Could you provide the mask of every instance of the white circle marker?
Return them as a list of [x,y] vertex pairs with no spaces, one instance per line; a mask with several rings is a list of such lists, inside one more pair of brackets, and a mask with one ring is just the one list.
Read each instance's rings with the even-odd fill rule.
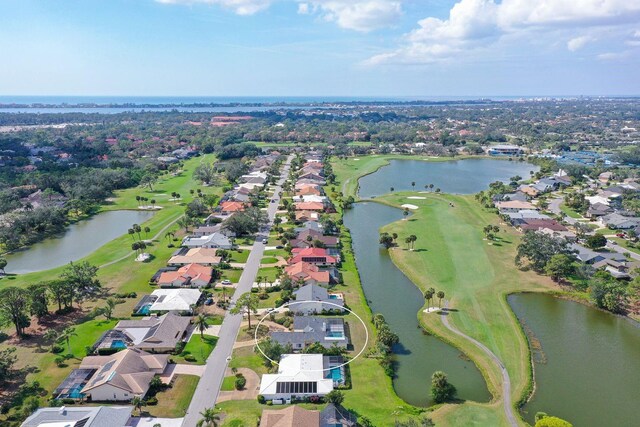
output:
[[258,332],[260,326],[269,315],[275,312],[280,312],[280,310],[290,306],[294,306],[300,304],[307,304],[309,303],[326,305],[331,305],[341,310],[345,310],[354,315],[361,323],[365,331],[365,342],[361,350],[351,359],[346,362],[339,365],[333,366],[331,368],[318,370],[319,369],[307,370],[302,370],[305,372],[323,372],[346,366],[360,357],[367,347],[369,339],[369,335],[367,327],[363,320],[354,312],[350,309],[331,302],[306,300],[304,301],[295,301],[286,303],[275,309],[267,313],[261,318],[256,327],[254,335],[255,345],[263,356],[272,363],[277,365],[280,363],[273,360],[267,356],[261,348],[258,341]]

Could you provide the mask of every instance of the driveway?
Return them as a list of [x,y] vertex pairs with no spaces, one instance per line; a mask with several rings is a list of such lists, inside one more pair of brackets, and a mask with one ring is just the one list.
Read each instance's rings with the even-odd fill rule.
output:
[[[227,311],[219,333],[219,338],[216,346],[207,360],[204,371],[196,389],[184,419],[183,426],[192,427],[196,425],[200,418],[200,412],[215,405],[225,374],[242,321],[242,314],[234,315]],[[265,245],[261,243],[262,237],[258,237],[251,247],[251,251],[231,301],[232,307],[242,294],[249,292],[256,278],[265,249]],[[280,199],[278,195],[282,185],[288,176],[289,166],[293,157],[289,156],[284,166],[274,195],[275,203],[269,203],[267,210],[270,225],[272,225]]]
[[160,376],[161,381],[165,384],[170,384],[176,375],[193,375],[201,377],[205,369],[204,365],[175,364],[169,364],[165,370]]
[[[220,391],[216,403],[234,400],[256,400],[259,393],[260,376],[254,371],[247,368],[239,368],[237,373],[242,373],[245,377],[247,381],[244,390]],[[230,376],[234,375],[229,368],[226,370],[226,376]]]
[[181,427],[184,419],[182,418],[165,418],[143,417],[142,418],[136,417],[131,418],[131,427],[154,427],[155,425],[159,425],[162,427]]

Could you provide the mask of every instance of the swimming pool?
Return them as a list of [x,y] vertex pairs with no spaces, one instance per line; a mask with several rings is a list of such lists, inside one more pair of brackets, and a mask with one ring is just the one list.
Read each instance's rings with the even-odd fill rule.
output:
[[137,314],[146,315],[150,314],[150,309],[152,305],[152,303],[149,303],[142,306],[141,306],[137,312]]
[[68,398],[78,399],[82,399],[85,395],[81,392],[84,386],[80,384],[79,384],[70,389],[68,394],[67,395]]
[[328,331],[326,334],[327,337],[332,338],[344,338],[344,334],[342,332],[338,331]]
[[330,377],[333,381],[335,383],[343,383],[344,381],[344,376],[341,368],[332,368],[330,371]]
[[127,347],[126,343],[122,340],[113,340],[111,343],[110,348],[116,348],[120,349],[127,348]]

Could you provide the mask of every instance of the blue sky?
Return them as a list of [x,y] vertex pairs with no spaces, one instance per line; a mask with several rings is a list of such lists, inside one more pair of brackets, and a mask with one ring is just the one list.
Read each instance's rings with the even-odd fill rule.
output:
[[640,95],[640,0],[182,0],[0,0],[0,95],[91,95],[314,96],[447,96],[532,95]]

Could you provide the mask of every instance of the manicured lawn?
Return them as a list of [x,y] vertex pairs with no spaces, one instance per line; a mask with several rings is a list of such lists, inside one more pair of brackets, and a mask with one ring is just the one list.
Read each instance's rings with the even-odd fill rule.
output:
[[229,363],[229,368],[239,368],[243,367],[251,369],[260,375],[267,373],[267,369],[264,365],[262,358],[258,354],[254,352],[252,346],[248,346],[246,347],[241,347],[233,350],[231,361]]
[[223,382],[221,387],[221,391],[231,391],[235,390],[235,383],[236,377],[234,376],[228,376],[223,379]]
[[272,292],[268,293],[269,298],[265,299],[260,299],[259,302],[258,308],[271,308],[275,307],[275,301],[280,297],[280,293],[279,291],[277,292]]
[[220,280],[229,280],[233,283],[237,283],[239,280],[241,276],[243,270],[241,269],[225,269],[227,270],[222,270],[222,279]]
[[275,281],[278,276],[278,269],[275,267],[268,267],[266,268],[260,268],[257,275],[262,277],[262,282],[269,282],[271,283]]
[[610,235],[614,235],[620,232],[620,230],[616,230],[608,228],[601,228],[597,230],[596,231],[597,234]]
[[582,215],[570,208],[563,203],[560,206],[560,210],[566,215],[572,218],[578,219],[583,217]]
[[250,250],[244,250],[240,249],[238,250],[233,250],[229,252],[230,256],[231,262],[242,263],[246,263],[247,260],[250,254]]
[[185,416],[187,410],[200,378],[194,375],[177,375],[171,387],[156,394],[158,401],[158,405],[154,406],[148,406],[144,407],[143,411],[154,417],[179,418]]
[[267,257],[273,257],[280,256],[286,259],[290,256],[289,255],[285,249],[272,249],[270,250],[265,250],[264,252],[264,256]]
[[[202,338],[199,333],[195,333],[188,342],[183,351],[181,356],[174,356],[173,359],[178,363],[189,363],[199,365],[205,364],[206,360],[216,345],[218,338],[213,336],[205,335]],[[185,360],[184,355],[193,355],[197,360],[190,362]]]
[[263,257],[261,260],[261,264],[274,264],[278,262],[278,259],[274,257],[272,257],[266,256],[268,257]]

